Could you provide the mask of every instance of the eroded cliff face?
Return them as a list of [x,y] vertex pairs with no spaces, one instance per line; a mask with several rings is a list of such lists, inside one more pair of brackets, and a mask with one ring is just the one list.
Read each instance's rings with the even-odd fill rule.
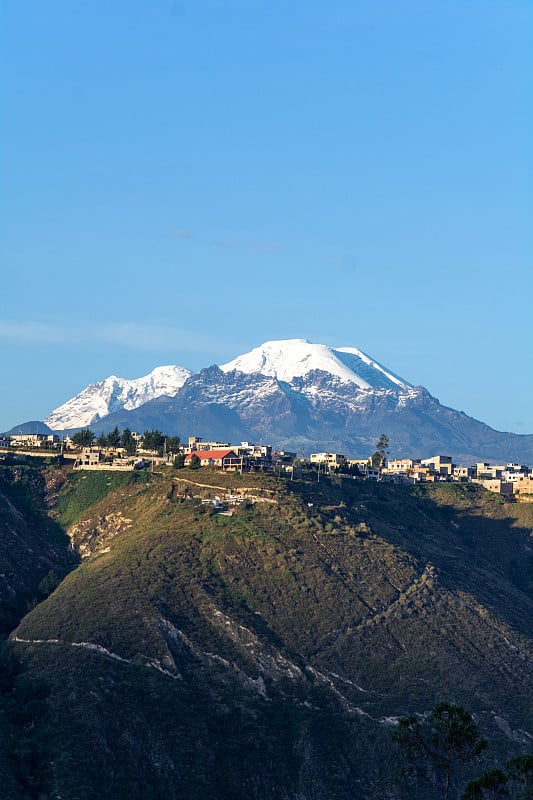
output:
[[131,526],[132,520],[127,518],[119,511],[115,512],[111,511],[108,513],[91,520],[83,520],[71,526],[67,531],[73,547],[82,559],[98,554],[109,552],[110,548],[109,544],[114,537],[128,530]]
[[47,597],[76,564],[77,558],[64,531],[48,516],[47,492],[49,472],[25,463],[4,464],[0,465],[0,783],[2,796],[17,800],[44,795],[48,788],[48,756],[44,754],[41,739],[41,725],[45,712],[44,700],[46,689],[44,684],[24,670],[11,643],[6,643],[6,638],[30,609]]
[[68,539],[62,530],[47,514],[47,476],[42,470],[21,464],[0,467],[0,630],[5,636],[12,629],[31,604],[43,599],[75,564],[76,559],[70,548]]
[[[420,487],[382,486],[354,481],[279,481],[273,476],[224,475],[206,470],[170,470],[164,474],[103,477],[95,473],[71,477],[57,494],[52,514],[67,530],[83,561],[48,598],[27,614],[13,635],[13,645],[32,677],[46,681],[48,713],[42,724],[48,746],[54,796],[85,797],[87,785],[101,798],[217,797],[298,800],[376,799],[391,789],[396,763],[390,734],[401,715],[427,712],[438,699],[451,699],[470,707],[501,759],[533,745],[533,593],[518,564],[529,564],[533,526],[533,507],[505,506],[477,487],[449,486]],[[202,501],[226,493],[248,495],[232,516],[217,515]],[[424,787],[412,787],[412,797],[427,798]]]

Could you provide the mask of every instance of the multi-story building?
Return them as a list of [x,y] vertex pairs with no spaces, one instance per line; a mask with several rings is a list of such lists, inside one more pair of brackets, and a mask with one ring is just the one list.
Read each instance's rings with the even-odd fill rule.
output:
[[279,466],[283,467],[292,466],[297,457],[296,452],[286,451],[272,451],[271,456],[273,466],[275,467]]
[[104,457],[101,449],[97,447],[83,447],[81,452],[74,465],[79,467],[94,466],[98,465],[102,461]]
[[475,466],[454,466],[453,471],[453,481],[466,482],[470,480],[476,476],[476,470]]
[[329,468],[336,468],[344,466],[347,462],[346,456],[341,454],[333,453],[327,453],[311,453],[310,458],[311,464],[323,465]]
[[487,462],[476,462],[476,478],[486,480],[501,478],[502,474],[505,470],[505,465],[492,465]]
[[187,446],[183,446],[183,452],[186,454],[203,450],[213,450],[226,449],[231,446],[229,442],[205,441],[200,437],[189,437]]
[[451,476],[453,472],[452,456],[440,455],[436,455],[428,458],[421,459],[421,465],[425,465],[431,468],[436,475],[447,476]]
[[407,459],[392,459],[387,462],[387,471],[395,473],[403,473],[407,474],[415,468],[415,466],[420,465],[420,460],[415,460],[405,458]]
[[513,493],[517,495],[533,495],[533,474],[529,474],[524,476],[519,476],[517,480],[512,483]]

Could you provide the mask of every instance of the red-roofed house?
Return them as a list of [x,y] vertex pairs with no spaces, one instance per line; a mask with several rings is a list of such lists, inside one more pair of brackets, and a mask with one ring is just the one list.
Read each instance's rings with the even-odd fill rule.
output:
[[242,463],[242,459],[231,449],[225,449],[223,450],[203,450],[195,451],[185,456],[185,463],[189,464],[193,455],[196,455],[200,460],[201,466],[212,466],[224,469],[236,469],[241,467]]

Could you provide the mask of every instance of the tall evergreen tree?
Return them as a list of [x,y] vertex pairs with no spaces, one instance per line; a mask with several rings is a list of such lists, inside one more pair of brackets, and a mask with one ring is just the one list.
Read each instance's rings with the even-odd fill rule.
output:
[[425,720],[413,715],[400,720],[398,729],[394,737],[403,749],[406,761],[412,773],[428,781],[436,790],[435,796],[447,800],[457,796],[456,777],[462,765],[476,762],[487,745],[486,741],[480,734],[477,724],[470,713],[464,707],[452,703],[440,702],[431,711]]

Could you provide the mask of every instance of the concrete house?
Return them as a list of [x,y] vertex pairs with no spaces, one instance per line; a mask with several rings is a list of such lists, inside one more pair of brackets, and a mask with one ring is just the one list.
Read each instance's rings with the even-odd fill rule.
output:
[[343,466],[346,462],[346,456],[342,454],[332,453],[310,453],[310,460],[311,464],[321,464],[327,466],[330,468],[335,468]]
[[75,466],[80,466],[82,467],[98,465],[103,459],[103,455],[101,449],[96,447],[83,447],[81,453],[76,462]]
[[451,476],[453,472],[452,456],[436,455],[429,458],[421,459],[421,464],[428,466],[438,475],[447,476]]
[[220,450],[200,450],[191,452],[185,456],[185,464],[189,465],[193,456],[196,455],[200,460],[201,466],[208,466],[217,467],[225,470],[232,469],[240,469],[242,464],[242,458],[237,455],[233,449],[222,449]]

